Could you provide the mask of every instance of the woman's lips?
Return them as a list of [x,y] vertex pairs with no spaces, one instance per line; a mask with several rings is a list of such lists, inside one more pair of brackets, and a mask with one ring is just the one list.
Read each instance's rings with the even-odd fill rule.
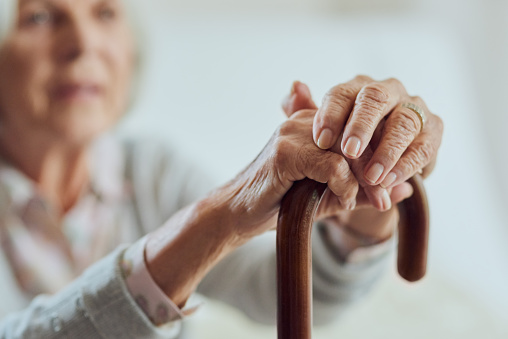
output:
[[57,86],[54,92],[54,96],[57,100],[74,101],[86,101],[96,99],[101,93],[101,89],[98,85],[86,83],[73,83],[71,84],[66,84]]

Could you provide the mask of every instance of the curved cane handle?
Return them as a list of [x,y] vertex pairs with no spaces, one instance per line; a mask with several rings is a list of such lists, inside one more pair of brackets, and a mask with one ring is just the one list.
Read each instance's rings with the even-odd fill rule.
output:
[[[278,299],[278,339],[310,339],[312,326],[312,288],[311,235],[314,216],[322,196],[327,186],[309,179],[305,179],[294,184],[292,188],[287,192],[282,201],[279,214],[277,230],[277,277]],[[426,269],[429,222],[429,213],[426,195],[421,177],[417,175],[409,180],[414,190],[412,197],[399,204],[400,219],[399,224],[398,269],[400,276],[409,281],[417,281],[425,275]]]

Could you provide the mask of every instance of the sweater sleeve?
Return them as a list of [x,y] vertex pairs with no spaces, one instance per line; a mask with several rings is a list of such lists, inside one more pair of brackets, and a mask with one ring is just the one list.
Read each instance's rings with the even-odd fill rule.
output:
[[[198,288],[198,292],[214,299],[218,299],[239,309],[249,317],[256,321],[267,324],[276,324],[276,312],[277,297],[276,284],[276,256],[275,231],[258,237],[238,249],[222,261],[207,275]],[[369,292],[385,270],[389,255],[389,248],[385,251],[360,262],[351,263],[338,261],[326,247],[319,231],[319,227],[314,227],[312,237],[312,246],[313,312],[313,320],[316,325],[326,324],[336,319],[353,303]]]
[[135,302],[127,289],[121,273],[120,263],[125,247],[118,249],[86,270],[81,276],[59,293],[51,296],[45,295],[35,298],[29,306],[20,312],[10,314],[2,319],[0,323],[0,338],[4,339],[19,338],[77,338],[101,338],[105,339],[130,338],[177,338],[180,332],[181,322],[175,322],[161,329],[154,326]]
[[[198,287],[198,292],[208,297],[222,301],[237,308],[256,321],[269,324],[276,323],[276,257],[275,232],[270,232],[254,239],[238,249],[220,262],[204,279]],[[210,182],[199,168],[192,167],[183,157],[162,147],[158,147],[144,143],[137,143],[131,150],[133,155],[132,174],[137,203],[137,210],[145,230],[149,231],[159,226],[161,222],[186,205],[201,198],[210,187]],[[316,324],[322,324],[337,318],[347,307],[369,291],[381,276],[388,259],[388,249],[359,262],[342,262],[336,259],[325,245],[324,240],[317,227],[313,229],[313,284],[314,320]]]

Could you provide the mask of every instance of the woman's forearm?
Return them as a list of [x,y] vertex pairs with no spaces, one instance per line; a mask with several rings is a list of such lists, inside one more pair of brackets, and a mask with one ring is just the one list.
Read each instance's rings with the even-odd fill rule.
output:
[[[232,211],[230,206],[236,192],[229,186],[215,192],[207,198],[197,203],[191,205],[177,213],[158,230],[150,235],[146,247],[145,256],[147,267],[155,282],[176,305],[183,307],[188,299],[208,272],[224,257],[246,242],[248,237],[241,236],[237,230],[238,226],[241,222],[238,218],[239,213]],[[336,220],[336,225],[330,224],[333,228],[348,228],[359,230],[359,234],[373,244],[390,238],[393,232],[398,215],[395,208],[386,212],[380,212],[372,208],[364,208],[356,211],[343,211]],[[364,240],[360,241],[349,233],[342,231],[336,240],[337,232],[330,232],[332,243],[336,244],[336,250],[342,255],[347,254],[358,247],[368,245]],[[270,218],[267,222],[275,226],[275,218]]]
[[197,203],[193,204],[182,210],[165,223],[160,229],[150,235],[146,245],[145,256],[147,267],[154,280],[172,301],[180,307],[184,306],[187,300],[194,291],[199,283],[212,267],[225,256],[245,242],[234,230],[237,223],[234,219],[234,215],[228,206],[228,194],[226,190],[222,190]]

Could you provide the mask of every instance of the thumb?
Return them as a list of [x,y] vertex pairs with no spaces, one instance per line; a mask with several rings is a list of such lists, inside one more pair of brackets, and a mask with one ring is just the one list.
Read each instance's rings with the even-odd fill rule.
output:
[[317,109],[316,105],[312,99],[311,93],[307,85],[299,81],[295,81],[292,86],[290,94],[285,98],[282,104],[282,107],[287,117],[289,117],[293,114],[303,109]]

